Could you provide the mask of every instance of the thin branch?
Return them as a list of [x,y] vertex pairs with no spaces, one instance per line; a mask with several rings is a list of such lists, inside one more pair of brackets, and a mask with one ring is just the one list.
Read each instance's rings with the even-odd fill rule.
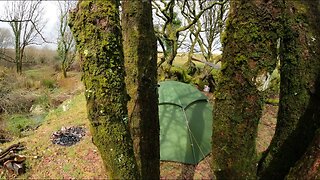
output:
[[184,31],[188,29],[197,22],[204,12],[216,5],[221,5],[225,4],[228,0],[226,0],[222,2],[215,2],[213,3],[209,6],[201,10],[195,17],[192,22],[185,26],[181,27],[178,30],[177,28],[177,32],[179,32]]

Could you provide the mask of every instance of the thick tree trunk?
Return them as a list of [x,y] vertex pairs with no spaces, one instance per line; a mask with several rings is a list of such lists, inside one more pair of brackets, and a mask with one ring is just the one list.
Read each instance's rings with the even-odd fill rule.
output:
[[320,127],[320,42],[320,33],[319,22],[320,22],[318,1],[307,1],[303,0],[299,1],[286,0],[286,12],[285,31],[283,39],[283,57],[281,61],[281,74],[280,97],[278,117],[277,125],[275,134],[269,147],[265,153],[259,164],[259,176],[263,179],[282,179],[287,175],[289,171],[305,152],[313,138],[316,130]]
[[122,25],[124,40],[124,50],[126,73],[127,73],[126,80],[127,89],[131,99],[128,104],[128,111],[131,134],[134,144],[135,155],[142,179],[160,179],[160,165],[159,128],[158,105],[157,82],[157,47],[156,38],[153,29],[151,2],[149,0],[145,1],[138,0],[122,1],[123,16],[122,14]]
[[263,99],[261,92],[265,90],[268,84],[268,78],[276,66],[277,48],[277,40],[280,33],[281,35],[281,7],[277,0],[271,1],[267,1],[259,0],[255,1],[239,0],[234,0],[230,2],[231,6],[226,29],[226,36],[223,41],[224,51],[222,61],[221,78],[219,79],[217,89],[215,93],[215,101],[213,111],[213,126],[212,143],[213,169],[215,174],[218,179],[254,179],[256,176],[256,167],[257,159],[255,145],[258,123],[262,113]]
[[83,64],[83,79],[86,90],[85,94],[87,102],[88,115],[91,123],[91,130],[93,137],[93,142],[98,148],[104,162],[108,175],[109,179],[138,179],[139,175],[135,161],[132,142],[129,131],[127,128],[127,95],[125,87],[125,74],[122,45],[120,22],[118,6],[120,1],[114,0],[110,0],[102,1],[98,0],[92,1],[87,0],[85,1],[80,1],[75,11],[70,13],[70,25],[77,44],[77,48],[82,56]]
[[315,134],[315,136],[309,146],[306,152],[290,171],[286,179],[291,179],[289,180],[298,179],[309,180],[320,179],[320,146],[319,148],[320,142],[320,129],[318,129]]

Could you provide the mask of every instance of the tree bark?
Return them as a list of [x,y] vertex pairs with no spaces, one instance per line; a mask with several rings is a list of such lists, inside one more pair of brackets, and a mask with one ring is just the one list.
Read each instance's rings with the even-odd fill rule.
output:
[[85,94],[87,102],[88,116],[91,123],[91,130],[93,137],[93,142],[98,148],[110,179],[139,179],[139,175],[134,156],[132,141],[127,125],[127,95],[125,87],[125,72],[123,56],[122,42],[119,12],[118,8],[119,4],[119,0],[108,0],[104,1],[96,0],[79,1],[76,9],[70,15],[70,26],[77,43],[77,47],[81,55],[83,63],[83,80],[86,90]]
[[315,134],[315,136],[309,146],[306,152],[290,171],[286,178],[291,180],[295,179],[308,180],[320,179],[320,129],[318,129]]
[[15,42],[15,58],[16,68],[16,72],[19,74],[21,74],[20,69],[21,69],[20,66],[20,52],[21,54],[20,47],[21,43],[20,45],[21,28],[21,25],[17,22],[13,22],[12,25],[14,30]]
[[122,1],[122,7],[123,11],[122,18],[122,27],[123,31],[125,64],[127,76],[126,77],[126,85],[131,99],[128,104],[129,123],[131,134],[134,144],[135,155],[140,173],[142,179],[160,179],[160,165],[159,128],[158,105],[157,80],[157,44],[155,35],[153,30],[152,13],[151,1],[131,0],[129,1]]
[[229,2],[231,5],[225,33],[227,33],[223,40],[223,46],[224,50],[222,58],[221,78],[218,80],[213,111],[212,153],[213,159],[213,171],[218,179],[254,179],[256,175],[257,164],[256,147],[257,126],[262,113],[263,99],[262,93],[266,88],[268,81],[266,81],[276,66],[277,58],[277,41],[281,32],[281,6],[278,0],[268,1],[258,0],[254,1],[238,0],[234,0]]
[[287,175],[289,171],[305,152],[313,138],[316,130],[320,127],[320,55],[320,31],[319,24],[320,20],[318,7],[319,1],[295,1],[287,0],[285,11],[285,31],[282,44],[283,48],[281,63],[281,77],[279,110],[277,124],[275,134],[268,149],[264,154],[259,164],[259,176],[263,179],[282,179]]

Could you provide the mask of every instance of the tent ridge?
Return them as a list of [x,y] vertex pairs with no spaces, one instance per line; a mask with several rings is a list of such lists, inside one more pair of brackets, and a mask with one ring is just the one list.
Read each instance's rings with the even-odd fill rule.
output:
[[191,102],[183,108],[185,110],[192,105],[197,102],[203,102],[201,101],[209,103],[208,102],[208,100],[206,99],[198,99],[196,100],[195,100]]
[[165,105],[165,104],[177,106],[183,109],[185,109],[180,105],[175,103],[169,102],[162,102],[157,105]]

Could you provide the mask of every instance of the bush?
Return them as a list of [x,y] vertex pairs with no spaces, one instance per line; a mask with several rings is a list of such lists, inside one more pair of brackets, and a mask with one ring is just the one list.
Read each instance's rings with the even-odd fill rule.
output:
[[12,91],[8,93],[4,94],[2,94],[2,96],[0,99],[0,112],[5,112],[10,114],[15,113],[21,113],[28,112],[31,107],[33,103],[36,98],[37,97],[33,94],[19,90],[15,91]]
[[36,99],[34,104],[39,105],[46,109],[47,111],[51,106],[51,98],[47,95],[49,94],[44,93],[46,94],[44,94],[40,96]]
[[28,112],[33,102],[36,98],[35,94],[30,93],[30,91],[25,89],[28,89],[32,87],[33,87],[33,81],[23,76],[20,76],[13,72],[14,70],[7,69],[2,67],[0,67],[0,113],[1,113],[5,112],[10,114],[13,113],[17,113]]

